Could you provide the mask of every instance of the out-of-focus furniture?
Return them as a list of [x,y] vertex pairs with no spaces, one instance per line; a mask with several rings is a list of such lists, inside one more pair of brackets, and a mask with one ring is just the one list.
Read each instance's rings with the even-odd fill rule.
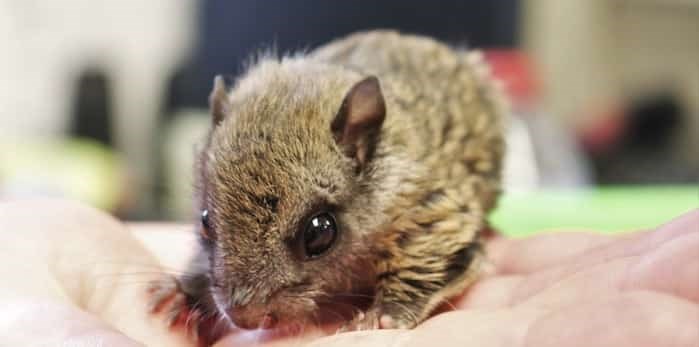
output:
[[586,1],[526,0],[523,4],[523,45],[536,62],[543,80],[544,109],[573,126],[581,126],[597,120],[591,118],[602,115],[603,111],[622,101],[643,97],[648,94],[670,91],[677,97],[688,115],[687,124],[673,137],[677,151],[677,160],[699,167],[699,157],[696,150],[699,146],[699,18],[699,0],[592,0]]

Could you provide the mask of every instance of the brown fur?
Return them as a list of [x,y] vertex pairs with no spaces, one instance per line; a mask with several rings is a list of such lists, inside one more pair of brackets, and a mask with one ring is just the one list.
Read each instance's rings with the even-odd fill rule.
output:
[[[201,156],[199,175],[201,208],[210,211],[211,239],[203,241],[208,257],[210,289],[208,294],[237,322],[252,326],[270,312],[281,321],[291,321],[312,315],[321,301],[367,288],[375,289],[375,299],[367,314],[358,317],[349,327],[412,327],[426,318],[431,310],[445,298],[465,288],[476,276],[481,252],[478,234],[486,227],[485,215],[493,208],[499,191],[501,163],[504,149],[502,133],[503,109],[476,56],[460,53],[430,39],[387,31],[358,33],[329,44],[309,54],[282,58],[261,57],[236,83],[229,94],[221,94],[220,85],[211,95],[216,120]],[[330,129],[348,91],[366,76],[378,76],[385,101],[385,117],[366,162],[347,154]],[[289,245],[307,218],[320,208],[332,208],[339,222],[340,239],[327,254],[309,261],[300,260]],[[228,114],[216,116],[216,110],[227,110]]]

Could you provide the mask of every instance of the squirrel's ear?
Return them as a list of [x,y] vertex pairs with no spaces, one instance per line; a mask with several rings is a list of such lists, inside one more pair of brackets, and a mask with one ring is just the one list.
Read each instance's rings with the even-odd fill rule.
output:
[[355,158],[362,167],[371,159],[386,113],[386,106],[377,77],[370,76],[357,83],[348,91],[336,116],[331,125],[331,130],[334,136],[336,143],[342,147],[347,155]]
[[209,100],[210,111],[212,115],[212,119],[213,127],[217,125],[230,113],[230,102],[228,97],[227,88],[223,76],[217,75],[214,79],[213,91],[210,93]]

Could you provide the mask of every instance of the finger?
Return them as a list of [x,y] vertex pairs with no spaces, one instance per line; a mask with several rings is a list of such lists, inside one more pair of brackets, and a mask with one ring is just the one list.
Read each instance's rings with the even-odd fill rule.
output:
[[520,306],[509,309],[455,311],[435,317],[415,329],[409,341],[401,346],[469,346],[491,347],[499,346],[526,347],[564,346],[629,347],[695,347],[699,337],[696,320],[699,315],[699,308],[691,302],[663,294],[648,292],[631,292],[616,294],[612,292],[606,296],[580,300],[570,305],[542,307]]
[[[494,252],[488,251],[488,255],[494,259],[498,272],[497,276],[487,277],[477,282],[469,288],[467,294],[455,301],[457,307],[469,309],[492,309],[508,307],[532,296],[560,281],[572,272],[583,270],[583,266],[570,267],[571,262],[580,261],[575,257],[580,257],[590,250],[616,242],[627,242],[632,238],[641,236],[612,237],[596,234],[581,232],[574,233],[562,233],[538,236],[529,239],[507,240],[502,240],[491,246]],[[592,277],[597,276],[597,272],[605,273],[606,269],[600,268],[592,275],[585,277],[585,281]]]
[[641,254],[652,249],[665,242],[679,236],[696,231],[699,226],[699,208],[682,215],[650,232],[639,232],[617,236],[611,236],[589,233],[559,233],[543,235],[525,239],[497,239],[490,243],[487,249],[489,257],[495,264],[501,274],[523,274],[535,272],[559,264],[573,264],[577,266],[605,261],[609,259]]
[[699,340],[699,331],[697,327],[698,307],[690,302],[666,295],[644,292],[633,292],[613,298],[592,303],[569,306],[540,317],[529,327],[528,332],[520,346],[527,347],[567,346],[626,347],[696,347]]
[[132,223],[127,226],[133,237],[139,240],[148,251],[156,257],[165,268],[175,271],[180,271],[186,268],[188,260],[194,257],[200,246],[192,227],[189,225],[166,223]]
[[487,245],[486,253],[490,261],[495,265],[498,274],[504,275],[513,274],[527,274],[556,265],[595,248],[611,243],[619,239],[618,237],[588,232],[560,232],[549,234],[545,234],[524,239],[511,239],[499,238],[494,240]]
[[617,292],[619,283],[626,269],[634,262],[636,258],[625,258],[611,261],[606,263],[578,269],[577,272],[569,273],[567,268],[562,267],[528,276],[493,277],[475,284],[463,301],[458,303],[458,307],[470,309],[474,308],[483,309],[503,309],[515,307],[524,304],[529,307],[549,309],[574,304],[582,300],[589,300],[607,295],[611,292]]
[[269,330],[237,330],[229,334],[215,343],[212,347],[232,347],[259,346],[263,345],[267,347],[284,346],[300,346],[326,335],[326,334],[312,326],[305,326],[299,331],[280,331],[279,329]]
[[[628,237],[586,252],[575,258],[524,277],[517,283],[513,280],[505,282],[497,279],[484,281],[476,286],[469,296],[474,295],[467,304],[473,307],[479,298],[486,297],[491,299],[488,303],[490,307],[511,306],[530,299],[536,299],[535,302],[557,302],[562,304],[574,301],[583,296],[592,296],[612,289],[621,290],[623,281],[629,268],[638,262],[645,256],[653,253],[674,240],[691,234],[693,221],[697,221],[699,214],[687,214],[665,225],[652,232],[639,234],[635,237]],[[690,277],[692,269],[686,268],[692,264],[684,255],[671,251],[664,253],[664,263],[681,264],[676,269],[686,269]],[[691,290],[694,285],[687,277],[675,277],[676,281],[688,282],[685,292]],[[497,292],[502,294],[499,302],[489,294],[482,293]],[[687,244],[687,253],[691,253],[692,244]],[[636,289],[654,289],[640,286]]]
[[688,234],[682,234],[664,243],[657,249],[643,256],[626,271],[626,276],[622,280],[621,286],[622,290],[644,289],[663,292],[699,303],[699,231]]
[[574,267],[587,264],[592,264],[604,262],[616,258],[620,258],[639,255],[649,252],[659,247],[663,244],[681,236],[695,232],[699,226],[699,209],[686,213],[660,226],[649,232],[638,233],[629,235],[631,237],[619,239],[612,243],[600,247],[594,248],[587,252],[577,259],[571,259],[571,264]]
[[519,308],[517,309],[475,310],[462,310],[449,312],[432,318],[414,329],[410,335],[404,338],[402,346],[465,346],[496,347],[504,346],[517,347],[519,342],[526,333],[528,325],[541,313],[535,309],[527,308]]
[[[147,310],[147,286],[150,281],[162,276],[162,269],[156,259],[116,220],[107,214],[78,204],[55,200],[33,200],[18,202],[0,203],[0,261],[7,265],[0,267],[0,278],[6,281],[0,288],[0,304],[11,305],[17,301],[43,300],[90,312],[118,330],[139,341],[147,342],[151,345],[163,344],[175,346],[183,343],[183,335],[170,333],[160,318],[151,316]],[[6,312],[0,311],[0,317],[11,319]]]
[[452,301],[455,307],[463,309],[498,309],[508,306],[515,291],[527,278],[521,275],[510,275],[508,276],[498,276],[485,278],[473,284],[467,291],[466,295],[459,297]]
[[307,346],[310,347],[355,347],[359,346],[374,347],[394,346],[399,347],[403,346],[411,336],[411,332],[404,330],[371,330],[369,331],[363,331],[344,333],[315,340]]
[[90,346],[97,345],[135,347],[143,345],[104,324],[101,320],[83,311],[64,305],[49,301],[38,301],[17,300],[10,302],[0,303],[0,329],[3,333],[0,337],[0,346]]
[[655,290],[662,291],[695,301],[697,290],[696,253],[699,249],[696,245],[695,235],[681,235],[677,240],[645,255],[614,259],[598,264],[576,268],[572,271],[565,267],[559,267],[529,276],[508,276],[487,278],[475,284],[469,291],[467,296],[456,305],[461,308],[497,309],[511,307],[522,303],[540,307],[559,307],[573,304],[581,300],[591,300],[617,292],[628,290]]
[[658,228],[658,232],[651,233],[645,240],[647,248],[653,248],[659,244],[682,235],[699,232],[699,207],[682,215],[663,225]]

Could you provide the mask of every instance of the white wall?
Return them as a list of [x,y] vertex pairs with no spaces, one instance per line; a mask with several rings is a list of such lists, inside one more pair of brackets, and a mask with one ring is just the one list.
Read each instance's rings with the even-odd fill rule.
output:
[[153,132],[166,81],[176,65],[188,55],[193,42],[196,0],[71,0],[51,1],[29,0],[0,0],[0,131],[0,137],[17,137],[21,138],[62,136],[68,124],[74,84],[80,72],[87,67],[97,67],[107,71],[113,93],[115,139],[133,172],[137,186],[150,184],[153,144]]

